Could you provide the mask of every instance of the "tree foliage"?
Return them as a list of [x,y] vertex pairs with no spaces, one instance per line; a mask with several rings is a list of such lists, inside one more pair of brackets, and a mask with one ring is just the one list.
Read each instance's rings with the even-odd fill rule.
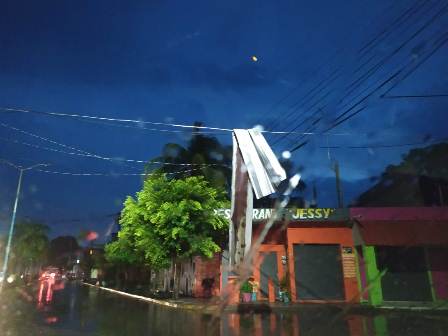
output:
[[154,174],[144,181],[143,189],[137,193],[135,198],[129,196],[125,201],[120,220],[121,229],[118,234],[118,240],[109,244],[106,248],[107,260],[132,263],[141,260],[155,268],[163,268],[168,266],[171,260],[177,260],[197,255],[212,257],[214,253],[220,251],[219,244],[227,229],[228,223],[226,219],[215,213],[216,209],[226,207],[225,193],[221,190],[211,187],[207,181],[201,176],[188,177],[181,179],[168,179],[165,174]]
[[[205,135],[200,133],[200,128],[194,128],[191,136],[187,142],[186,146],[174,143],[168,143],[163,148],[161,156],[153,159],[152,161],[163,162],[167,164],[159,166],[149,163],[146,168],[147,172],[151,172],[155,169],[164,173],[177,173],[175,177],[203,176],[213,187],[224,188],[230,191],[231,179],[231,171],[232,147],[228,145],[223,145],[217,138]],[[184,172],[179,173],[180,167],[175,165],[170,165],[170,163],[178,164],[181,163],[195,164],[199,166],[192,166],[191,169],[185,169]],[[195,125],[199,127],[203,124],[196,121]]]
[[412,206],[435,205],[442,205],[440,199],[445,199],[445,203],[448,195],[448,143],[440,143],[423,148],[413,149],[406,154],[398,165],[389,165],[382,174],[377,183],[358,198],[356,204],[360,206]]
[[135,243],[134,234],[136,225],[123,225],[120,230],[118,234],[118,239],[110,243],[105,246],[105,254],[106,260],[113,264],[118,265],[134,265],[139,263],[143,264],[145,263],[142,252],[135,247]]
[[39,262],[44,263],[46,260],[48,251],[49,241],[48,237],[49,227],[40,223],[23,221],[16,224],[13,240],[13,252],[16,265],[24,269],[34,265]]

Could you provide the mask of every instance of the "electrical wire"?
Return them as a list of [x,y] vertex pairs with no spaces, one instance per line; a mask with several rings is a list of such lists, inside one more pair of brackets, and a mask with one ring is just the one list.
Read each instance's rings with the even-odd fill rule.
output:
[[[95,172],[83,173],[71,172],[57,171],[41,169],[34,169],[30,171],[36,171],[49,174],[53,174],[73,176],[107,176],[111,177],[128,176],[150,176],[158,173],[111,173]],[[163,174],[167,175],[172,175],[202,170],[202,168],[194,168],[196,169],[183,170],[174,172],[169,172]],[[0,159],[0,163],[6,164],[16,169],[21,168],[4,159]]]
[[[428,21],[416,32],[406,41],[403,43],[389,55],[384,58],[379,62],[372,67],[365,73],[356,80],[349,85],[347,89],[348,89],[356,83],[359,84],[364,82],[372,76],[392,57],[396,54],[409,42],[423,31],[437,19],[444,14],[446,7],[443,7]],[[351,94],[355,91],[356,88],[353,88],[341,98],[340,103]],[[303,120],[292,129],[295,130],[305,123]],[[283,140],[288,136],[286,135],[280,138],[275,142],[278,142]],[[412,13],[413,14],[419,10],[417,10]],[[356,71],[360,71],[359,67]],[[424,6],[422,6],[418,9],[420,9]],[[426,11],[423,15],[426,15]],[[315,111],[312,115],[316,113]]]
[[[291,96],[294,91],[301,87],[303,83],[300,83],[290,91],[284,96],[275,103],[266,113],[267,114],[284,101]],[[311,78],[313,78],[327,66],[327,62],[335,58],[335,56],[341,52],[346,51],[347,47],[339,48],[327,61],[325,61],[323,66],[313,72]],[[382,18],[385,14],[389,13],[394,6],[399,2],[395,1],[380,13],[379,18]],[[271,130],[278,126],[278,119],[271,123],[269,127],[270,131]],[[297,110],[288,113],[286,117],[282,117],[284,121],[287,121],[292,113],[296,112]],[[370,23],[377,19],[372,19],[364,27],[368,27]],[[304,100],[308,93],[301,98]],[[311,89],[314,90],[315,88]],[[340,69],[336,70],[337,71]]]
[[[283,118],[284,122],[288,122],[291,116],[293,116],[299,109],[304,108],[306,104],[310,102],[309,96],[314,90],[318,90],[313,94],[311,98],[313,98],[318,94],[327,89],[327,86],[336,80],[340,77],[339,68],[328,77],[320,82],[309,91],[298,101],[288,108],[292,110]],[[296,131],[298,127],[296,127],[286,132],[283,132],[284,136],[281,137],[274,140],[273,145],[274,145],[290,134],[294,134],[301,133]],[[332,93],[331,89],[330,92],[328,92],[322,97],[317,100],[310,108],[312,108],[327,98]],[[300,116],[299,116],[293,120],[292,123],[296,122]],[[325,86],[321,87],[322,83]],[[322,109],[322,107],[319,108]]]
[[380,38],[383,39],[396,29],[396,26],[403,24],[406,20],[410,18],[430,1],[426,0],[421,2],[418,0],[397,18],[387,27],[380,32],[372,39],[367,43],[359,49],[358,53],[363,56],[373,49],[377,44],[378,46],[378,41],[381,41]]
[[[62,117],[73,118],[80,118],[104,120],[120,122],[141,123],[147,123],[152,124],[153,122],[137,120],[127,119],[110,118],[87,115],[70,114],[60,113],[41,111],[26,109],[13,108],[9,107],[0,107],[0,111],[10,112],[17,113],[31,113],[47,115]],[[220,128],[216,127],[196,126],[192,125],[172,124],[168,124],[173,127],[194,128],[202,128],[206,129],[219,130],[227,132],[233,132],[233,129]],[[277,131],[259,130],[260,133],[279,134],[287,134],[310,135],[320,135],[320,133],[311,133],[283,131]],[[342,134],[329,134],[332,135],[346,135],[346,133]],[[200,131],[198,134],[202,134]]]
[[[375,93],[380,89],[393,80],[406,70],[406,68],[415,62],[412,60],[382,83],[379,87],[375,89],[368,94],[349,109],[342,113],[332,121],[336,122],[342,117],[343,117],[353,109],[353,107],[357,106]],[[409,72],[404,75],[404,77],[407,77],[416,70],[430,58],[437,51],[448,42],[448,32],[444,33],[436,42],[440,41],[438,45],[427,55],[416,64]],[[332,129],[336,126],[333,125],[325,131],[328,131]],[[401,82],[404,78],[400,78],[397,82]],[[395,87],[397,83],[396,83],[391,86]],[[344,118],[344,121],[349,120],[346,118]],[[444,36],[447,38],[441,40]],[[386,93],[390,91],[389,88]],[[380,96],[382,98],[384,94]],[[339,121],[337,124],[340,125]]]
[[153,122],[141,120],[104,117],[94,116],[89,115],[73,114],[52,112],[23,109],[4,107],[0,107],[0,110],[7,112],[31,113],[38,114],[47,115],[57,117],[63,117],[79,119],[85,119],[106,121],[117,122],[129,123],[140,124],[147,124],[161,126],[165,126],[182,128],[203,129],[232,132],[232,129],[224,128],[213,127],[192,125],[178,124],[157,122]]
[[447,141],[448,141],[448,137],[444,137],[446,138],[441,138],[430,140],[430,139],[425,141],[409,143],[393,144],[372,144],[368,145],[350,146],[339,145],[333,146],[320,146],[320,148],[331,149],[338,149],[342,148],[351,149],[376,149],[381,148],[385,149],[389,148],[406,147],[412,146],[425,145],[435,143],[441,143]]
[[34,137],[40,140],[48,142],[56,145],[59,146],[73,150],[81,153],[90,154],[89,152],[67,145],[60,143],[57,142],[48,138],[43,137],[38,135],[18,128],[7,124],[2,122],[0,122],[0,126],[16,131],[29,136]]
[[[293,88],[273,104],[264,114],[267,115],[276,109],[276,107],[280,105],[285,101],[297,90],[301,87],[303,86],[303,82],[301,82]],[[341,48],[331,55],[327,60],[323,62],[325,65],[313,71],[311,75],[309,76],[308,80],[315,78],[316,75],[323,70],[330,60],[334,59],[336,55],[342,51],[344,50]],[[269,124],[269,130],[273,130],[274,128],[278,126],[278,119]],[[305,97],[306,96],[302,97],[304,99]]]
[[384,93],[381,97],[382,98],[388,95],[388,93],[404,80],[406,79],[413,73],[439,50],[445,45],[448,40],[448,31],[447,31],[441,35],[440,38],[435,41],[434,41],[433,45],[435,45],[434,49],[416,63],[416,65],[410,70],[397,82]]
[[[298,123],[292,130],[294,130],[294,131],[300,127],[301,125],[305,123],[303,120],[299,122]],[[356,69],[354,73],[355,74],[363,67],[368,64],[368,62],[364,62],[361,66]],[[277,138],[274,143],[278,143],[280,141],[284,140],[287,136],[282,136],[281,138]],[[389,32],[392,32],[388,29],[390,29],[394,27],[394,25],[389,26],[391,27],[386,28],[386,31],[389,30]],[[399,21],[403,15],[403,13],[399,18],[395,19],[395,21],[393,22]],[[376,55],[371,55],[373,56],[369,58],[369,61],[373,59],[375,56]],[[418,1],[410,8],[411,9],[418,4]],[[299,109],[298,108],[293,111],[291,112],[295,112]],[[298,121],[298,118],[296,118],[294,122]],[[318,110],[322,109],[322,107],[321,106]],[[361,50],[357,53],[359,54],[362,50]],[[327,83],[327,85],[331,84],[332,83]],[[320,99],[320,101],[322,100],[324,99]],[[384,36],[383,40],[385,38]]]
[[153,128],[149,128],[142,125],[126,125],[109,122],[99,121],[101,120],[95,120],[81,119],[81,121],[88,123],[108,126],[109,127],[128,128],[151,132],[171,133],[178,134],[182,134],[201,135],[205,134],[222,135],[228,135],[227,131],[199,131],[177,130]]
[[91,153],[72,146],[67,145],[33,133],[0,122],[0,126],[11,129],[18,132],[37,138],[43,141],[49,142],[53,144],[76,151],[72,152],[63,151],[52,148],[29,143],[11,139],[4,138],[0,137],[0,140],[7,142],[10,142],[34,148],[68,155],[76,156],[99,159],[108,161],[123,162],[134,163],[155,164],[162,165],[185,166],[228,166],[221,164],[204,164],[182,163],[173,163],[157,161],[128,159],[122,158],[117,158],[107,157],[96,154]]
[[[350,119],[365,109],[365,107],[357,110],[351,114],[341,120],[341,116],[344,116],[361,104],[381,89],[387,84],[397,78],[401,73],[405,71],[408,66],[413,64],[412,60],[383,82],[364,97],[347,110],[333,120],[333,124],[324,131],[329,131]],[[448,36],[448,32],[439,37],[435,42],[439,42],[432,51],[417,63],[405,76],[406,77],[408,76],[417,69],[425,62],[438,50],[448,41],[448,37],[443,40],[443,36]],[[301,143],[298,148],[292,148],[295,150],[299,148],[303,147]],[[397,84],[395,83],[392,87],[393,87]],[[399,81],[403,80],[401,78]],[[386,92],[390,91],[390,89],[387,91]]]
[[135,163],[149,164],[160,165],[183,166],[200,166],[204,167],[211,166],[219,166],[228,167],[227,165],[221,164],[211,164],[189,163],[174,163],[158,161],[144,160],[139,160],[120,158],[105,157],[97,154],[87,154],[75,152],[69,152],[58,150],[56,149],[20,141],[16,140],[8,139],[0,137],[1,141],[9,142],[26,146],[42,150],[44,150],[67,155],[98,159],[108,161]]
[[[365,96],[360,100],[333,120],[333,124],[324,131],[328,131],[332,129],[353,117],[364,109],[358,110],[347,117],[344,116],[352,111],[356,107],[368,99],[380,89],[400,75],[401,73],[405,71],[407,67],[413,63],[413,59],[411,61],[390,77],[385,81],[378,87]],[[409,71],[412,73],[428,59],[447,41],[445,40],[438,45],[425,57],[412,69]],[[442,10],[437,13],[436,16],[448,8],[446,5]],[[435,43],[441,40],[446,34],[442,34],[442,36],[433,43]],[[365,88],[362,93],[368,90],[370,88]],[[387,89],[386,93],[390,91],[392,89]],[[391,87],[395,87],[396,83]],[[404,76],[409,76],[409,73]],[[427,24],[421,28],[426,26],[427,28]],[[399,81],[403,81],[400,78]],[[342,116],[344,118],[341,120]],[[421,31],[421,29],[418,30]]]
[[413,98],[437,98],[448,97],[448,94],[426,94],[424,95],[391,95],[381,96],[382,99],[394,99]]
[[445,15],[448,7],[448,5],[443,7],[439,10],[428,20],[416,31],[408,38],[397,47],[390,53],[383,58],[373,66],[365,73],[352,82],[347,88],[348,92],[341,98],[339,102],[344,102],[345,98],[352,94],[355,90],[359,88],[359,84],[364,83],[371,77],[380,69],[391,59],[407,46],[408,43],[410,42],[423,32],[435,22],[442,16]]
[[[151,176],[156,174],[154,173],[101,173],[103,172],[84,173],[66,172],[60,171],[56,171],[39,169],[35,169],[32,171],[36,171],[49,174],[53,174],[71,176],[105,176],[109,177],[132,176]],[[195,171],[199,171],[203,168],[195,168],[197,169],[184,170],[173,172],[163,173],[166,175],[173,175],[191,172]]]

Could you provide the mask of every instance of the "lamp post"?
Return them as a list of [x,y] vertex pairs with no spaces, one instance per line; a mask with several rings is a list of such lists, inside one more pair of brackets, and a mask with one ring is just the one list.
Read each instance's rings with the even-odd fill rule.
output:
[[9,165],[19,171],[19,177],[16,194],[10,226],[9,231],[5,254],[4,259],[2,270],[2,281],[0,281],[0,292],[2,291],[4,282],[6,279],[6,275],[9,258],[11,247],[12,239],[14,228],[18,203],[21,187],[23,175],[24,171],[30,170],[39,166],[48,166],[48,164],[39,163],[29,167],[18,166],[6,160],[0,159],[0,161]]

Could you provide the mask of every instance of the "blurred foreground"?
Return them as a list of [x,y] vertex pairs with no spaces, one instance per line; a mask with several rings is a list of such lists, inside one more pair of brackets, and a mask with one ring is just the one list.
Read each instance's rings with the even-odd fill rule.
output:
[[67,282],[65,287],[54,292],[49,302],[37,302],[38,288],[29,289],[9,288],[2,293],[0,312],[0,327],[3,335],[108,335],[183,335],[187,332],[191,335],[344,335],[360,335],[364,336],[377,335],[448,335],[448,313],[433,314],[429,313],[392,312],[380,313],[369,311],[346,314],[336,307],[325,305],[311,305],[296,309],[279,310],[266,314],[243,314],[226,312],[215,319],[212,316],[186,310],[169,308],[125,298],[74,282]]

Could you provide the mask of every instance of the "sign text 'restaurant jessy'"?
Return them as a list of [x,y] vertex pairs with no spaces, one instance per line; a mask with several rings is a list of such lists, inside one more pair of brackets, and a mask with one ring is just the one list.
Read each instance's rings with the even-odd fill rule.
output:
[[[284,209],[284,213],[282,217],[286,217],[292,220],[343,220],[347,218],[347,213],[346,209],[322,208],[298,208],[296,209]],[[265,220],[271,218],[274,214],[275,209],[265,208],[258,209],[253,209],[252,217],[254,221],[261,220]],[[231,213],[231,209],[220,209],[215,211],[221,215],[230,220]]]

